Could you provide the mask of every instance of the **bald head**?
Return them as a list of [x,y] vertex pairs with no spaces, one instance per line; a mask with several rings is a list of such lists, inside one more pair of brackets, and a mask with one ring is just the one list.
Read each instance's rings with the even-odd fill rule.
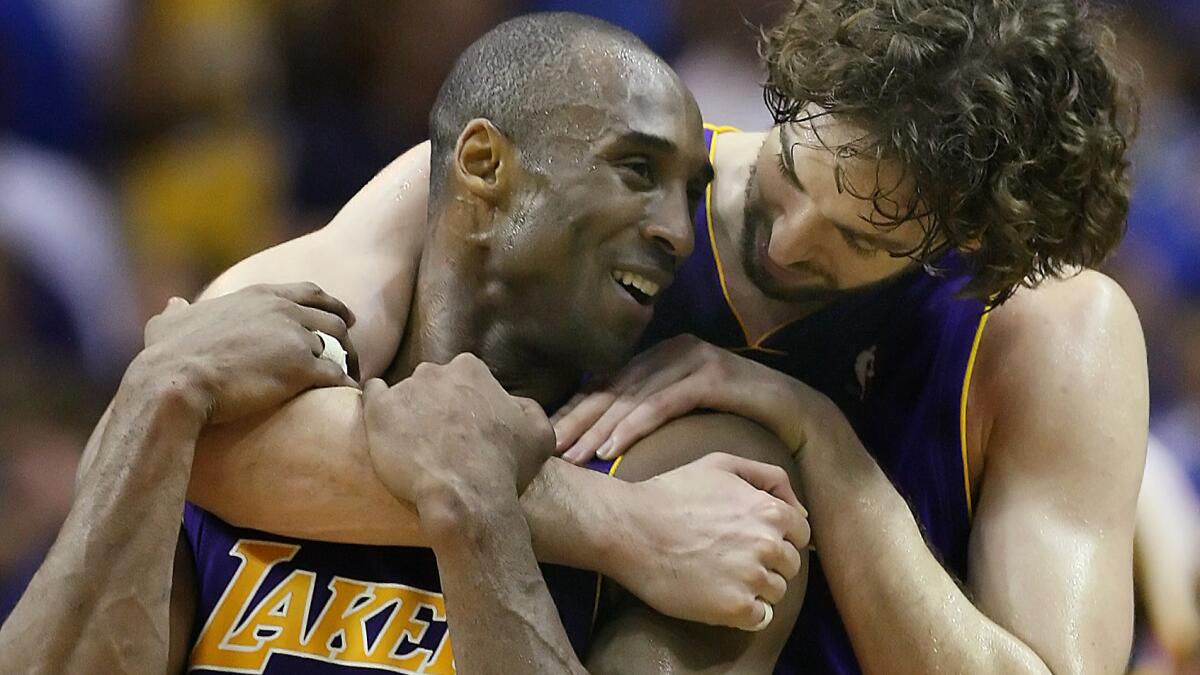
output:
[[668,80],[678,87],[678,80],[668,66],[634,35],[603,21],[578,14],[556,12],[531,14],[502,23],[475,42],[461,55],[441,89],[430,115],[431,157],[431,209],[437,206],[444,188],[457,137],[472,119],[486,118],[521,150],[522,161],[535,172],[556,129],[571,127],[577,131],[596,118],[597,106],[613,95],[625,97],[625,81],[632,78],[640,84]]

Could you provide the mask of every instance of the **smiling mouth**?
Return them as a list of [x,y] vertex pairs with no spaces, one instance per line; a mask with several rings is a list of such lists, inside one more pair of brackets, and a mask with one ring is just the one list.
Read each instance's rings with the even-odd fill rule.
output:
[[651,305],[661,289],[660,285],[636,273],[618,270],[612,270],[612,277],[616,283],[632,297],[638,303],[645,306]]

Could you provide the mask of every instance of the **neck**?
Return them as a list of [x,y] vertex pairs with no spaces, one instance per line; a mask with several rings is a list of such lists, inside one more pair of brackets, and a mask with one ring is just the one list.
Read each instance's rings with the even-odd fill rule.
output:
[[502,294],[487,277],[487,247],[462,235],[453,214],[446,214],[430,228],[430,243],[426,246],[419,269],[413,300],[398,353],[388,374],[388,381],[396,382],[409,377],[421,362],[445,364],[461,353],[472,353],[485,363],[502,386],[512,395],[530,398],[549,409],[558,405],[574,392],[580,382],[580,373],[555,364],[551,359],[522,344],[519,335],[503,310]]

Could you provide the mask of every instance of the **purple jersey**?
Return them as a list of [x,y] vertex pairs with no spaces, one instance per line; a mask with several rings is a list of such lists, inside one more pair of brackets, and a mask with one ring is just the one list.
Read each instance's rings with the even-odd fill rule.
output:
[[[455,672],[447,628],[446,613],[434,555],[429,549],[336,544],[299,540],[236,527],[189,503],[184,510],[184,527],[196,566],[198,592],[195,631],[188,670],[193,673],[262,673],[286,675],[346,675],[379,672],[437,675],[451,675]],[[586,654],[598,599],[598,579],[595,573],[548,565],[541,567],[576,654]],[[607,465],[597,463],[593,468],[607,470]]]
[[[728,300],[706,200],[695,219],[696,249],[656,306],[656,314],[644,340],[646,346],[678,334],[690,333],[806,382],[832,399],[844,412],[864,444],[909,503],[932,549],[952,574],[965,579],[972,506],[964,432],[967,384],[975,347],[986,322],[982,302],[957,297],[966,279],[950,256],[940,265],[951,269],[936,277],[920,268],[875,291],[829,306],[810,316],[780,327],[753,344]],[[810,570],[806,600],[798,622],[778,664],[776,673],[856,673],[860,671],[816,556]],[[706,140],[712,156],[714,136],[728,129],[706,127]]]

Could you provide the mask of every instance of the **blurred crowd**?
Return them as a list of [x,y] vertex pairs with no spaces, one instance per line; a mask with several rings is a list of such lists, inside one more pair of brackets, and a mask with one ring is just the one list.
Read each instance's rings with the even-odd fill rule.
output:
[[[458,52],[507,16],[534,10],[563,9],[591,13],[629,28],[677,67],[710,121],[755,129],[771,123],[760,96],[755,26],[772,22],[783,0],[161,0],[5,0],[0,3],[0,532],[0,618],[5,615],[47,547],[70,504],[77,457],[129,359],[141,346],[141,326],[173,295],[192,296],[225,267],[264,247],[320,226],[388,160],[426,137],[426,114]],[[1107,270],[1122,282],[1140,311],[1150,353],[1154,466],[1181,497],[1156,512],[1151,540],[1197,546],[1200,515],[1194,496],[1200,485],[1200,76],[1191,65],[1200,55],[1200,0],[1126,0],[1112,7],[1118,47],[1142,96],[1141,124],[1133,155],[1136,184],[1127,240]],[[1144,636],[1138,646],[1144,668],[1165,672],[1180,639]],[[1173,571],[1190,582],[1191,606],[1196,607],[1196,569]],[[1143,624],[1153,624],[1154,610],[1142,609]]]

